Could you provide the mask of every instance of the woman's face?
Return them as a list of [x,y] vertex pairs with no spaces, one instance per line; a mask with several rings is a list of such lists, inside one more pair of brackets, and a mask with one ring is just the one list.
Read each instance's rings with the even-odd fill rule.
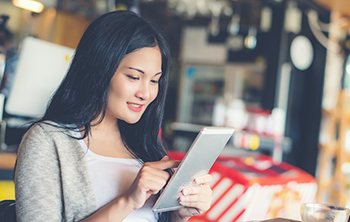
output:
[[126,55],[121,62],[114,75],[111,80],[106,114],[106,118],[117,118],[131,124],[138,122],[147,107],[157,96],[159,87],[158,82],[162,74],[162,60],[161,53],[158,47],[145,47]]

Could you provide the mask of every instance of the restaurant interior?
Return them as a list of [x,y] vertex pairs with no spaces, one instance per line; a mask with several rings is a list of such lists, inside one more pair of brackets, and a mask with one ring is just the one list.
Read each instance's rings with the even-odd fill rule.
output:
[[[300,207],[303,202],[317,202],[343,207],[350,207],[350,91],[350,2],[344,0],[115,0],[0,0],[0,38],[5,29],[12,33],[9,48],[4,41],[0,41],[0,88],[10,79],[9,87],[0,92],[0,200],[14,199],[14,170],[18,146],[31,121],[41,117],[51,96],[64,76],[81,37],[88,25],[102,14],[116,10],[132,10],[152,23],[162,32],[170,47],[171,53],[170,79],[161,134],[173,159],[182,159],[201,129],[206,126],[223,127],[234,127],[235,131],[211,169],[213,196],[212,207],[205,214],[191,218],[191,221],[243,221],[282,218],[301,220]],[[13,70],[7,79],[6,70],[11,66]]]

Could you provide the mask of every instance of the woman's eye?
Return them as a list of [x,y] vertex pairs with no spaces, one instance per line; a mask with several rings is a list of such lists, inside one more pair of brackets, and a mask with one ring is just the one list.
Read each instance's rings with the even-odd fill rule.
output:
[[128,78],[134,80],[138,80],[140,78],[132,76],[128,75],[127,76]]
[[157,80],[151,80],[152,83],[157,84],[158,84],[159,81]]

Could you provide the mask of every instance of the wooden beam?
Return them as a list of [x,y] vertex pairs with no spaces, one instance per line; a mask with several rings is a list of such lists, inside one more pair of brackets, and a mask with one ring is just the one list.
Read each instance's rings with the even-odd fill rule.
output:
[[348,0],[312,0],[315,2],[319,5],[332,12],[339,15],[337,20],[333,20],[333,22],[337,23],[337,26],[341,29],[339,30],[349,31],[350,29],[350,1]]
[[317,3],[322,6],[331,11],[337,11],[341,14],[345,16],[350,16],[350,1],[348,0],[313,0]]

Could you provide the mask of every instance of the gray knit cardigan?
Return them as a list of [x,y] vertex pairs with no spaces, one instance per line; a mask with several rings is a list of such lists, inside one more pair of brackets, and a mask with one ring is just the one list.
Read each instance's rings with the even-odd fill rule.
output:
[[97,210],[96,201],[94,190],[89,174],[87,163],[84,157],[85,154],[78,141],[66,135],[73,135],[72,132],[55,127],[43,123],[39,123],[30,128],[24,136],[18,149],[17,163],[15,173],[15,182],[16,204],[17,219],[19,222],[70,221],[79,221],[89,216]]

